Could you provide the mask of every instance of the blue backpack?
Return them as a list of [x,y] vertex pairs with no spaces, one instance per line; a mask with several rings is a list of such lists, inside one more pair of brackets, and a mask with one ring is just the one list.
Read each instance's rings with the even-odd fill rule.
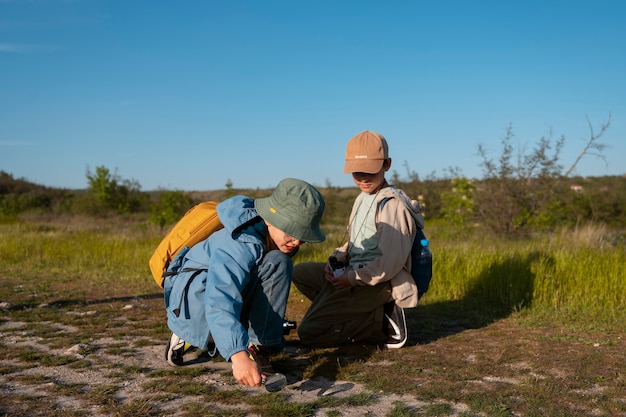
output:
[[[415,282],[418,289],[418,299],[422,297],[428,290],[430,282],[432,278],[432,253],[430,250],[429,242],[420,226],[418,224],[417,231],[413,243],[411,251],[411,274]],[[381,209],[389,198],[381,200],[380,207]]]
[[428,292],[429,284],[432,278],[432,252],[430,251],[429,242],[425,236],[422,229],[418,227],[411,251],[411,273],[418,289],[418,300],[424,293]]

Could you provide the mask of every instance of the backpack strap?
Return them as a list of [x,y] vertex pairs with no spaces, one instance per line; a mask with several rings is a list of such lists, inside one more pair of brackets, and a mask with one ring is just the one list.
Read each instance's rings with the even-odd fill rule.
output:
[[[391,200],[393,198],[397,198],[395,197],[386,197],[382,199],[379,205],[379,209],[382,210],[387,201]],[[413,219],[418,229],[418,231],[422,229],[424,229],[423,228],[419,221],[417,221],[414,219]],[[406,205],[406,202],[402,201],[402,203]]]
[[388,201],[392,198],[394,197],[384,197],[386,198],[382,199],[379,205],[380,209],[382,210],[382,209],[386,203]]
[[177,308],[172,311],[179,318],[181,305],[184,303],[185,313],[185,317],[188,321],[190,319],[188,293],[190,286],[193,281],[200,273],[208,271],[208,268],[187,268],[171,274],[174,275],[180,272],[188,272],[195,271],[190,277],[187,282],[185,286],[182,294],[181,299]]
[[173,271],[167,271],[163,273],[163,278],[165,278],[171,276],[178,275],[179,273],[195,271],[207,271],[207,269],[205,268],[184,268],[179,270]]

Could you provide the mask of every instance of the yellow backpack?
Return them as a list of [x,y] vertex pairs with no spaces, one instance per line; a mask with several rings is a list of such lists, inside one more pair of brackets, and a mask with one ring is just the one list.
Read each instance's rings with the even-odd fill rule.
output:
[[217,202],[213,201],[208,201],[200,203],[188,210],[185,214],[173,227],[165,236],[156,249],[149,261],[149,265],[154,279],[157,285],[162,288],[164,284],[164,275],[170,263],[179,251],[185,247],[191,247],[210,236],[214,232],[223,228],[216,211]]

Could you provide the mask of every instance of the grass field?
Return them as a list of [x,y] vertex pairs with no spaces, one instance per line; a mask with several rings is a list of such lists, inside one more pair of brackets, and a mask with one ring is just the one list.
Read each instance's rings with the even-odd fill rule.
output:
[[[410,337],[406,348],[388,351],[360,345],[311,350],[301,349],[294,333],[288,337],[289,350],[275,358],[277,368],[288,375],[290,387],[276,394],[238,388],[225,361],[213,361],[189,367],[171,368],[159,357],[168,334],[160,291],[149,274],[147,260],[163,234],[138,222],[73,218],[0,225],[0,335],[0,415],[91,415],[318,416],[626,416],[626,251],[611,232],[597,225],[513,242],[485,238],[477,233],[461,238],[435,223],[427,229],[434,254],[434,276],[431,288],[417,308],[407,311]],[[327,243],[304,246],[296,261],[323,260],[343,236],[341,228],[329,226]],[[288,307],[288,318],[299,322],[309,303],[294,289]]]

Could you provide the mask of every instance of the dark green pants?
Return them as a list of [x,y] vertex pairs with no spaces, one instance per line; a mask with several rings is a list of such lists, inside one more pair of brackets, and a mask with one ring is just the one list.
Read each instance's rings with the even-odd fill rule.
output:
[[295,265],[293,273],[293,283],[312,303],[298,327],[298,334],[302,344],[315,347],[329,347],[356,342],[379,344],[384,342],[387,338],[383,330],[383,307],[385,303],[391,300],[391,292],[389,283],[380,284],[375,286],[357,286],[341,290],[337,290],[325,279],[324,272],[325,263],[315,262],[308,262]]

